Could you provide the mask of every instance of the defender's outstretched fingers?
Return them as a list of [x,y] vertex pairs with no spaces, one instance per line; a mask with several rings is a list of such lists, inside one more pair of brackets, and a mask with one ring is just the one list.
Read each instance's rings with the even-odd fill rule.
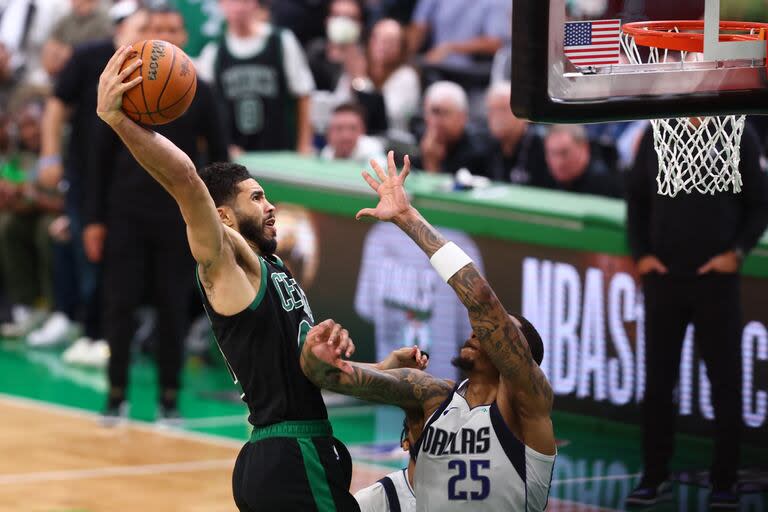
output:
[[401,172],[399,175],[401,179],[401,183],[405,181],[406,177],[409,175],[411,166],[409,155],[406,154],[404,157],[404,164]]
[[387,175],[396,177],[398,175],[396,162],[394,156],[394,151],[390,150],[387,155]]
[[364,179],[374,191],[378,192],[378,189],[380,185],[380,183],[373,178],[367,171],[362,171],[362,176]]
[[356,215],[356,220],[360,220],[361,218],[366,217],[377,218],[376,215],[376,209],[366,208],[365,209],[361,209]]
[[387,175],[385,171],[384,171],[380,165],[376,161],[372,159],[371,161],[370,159],[370,165],[371,167],[382,182],[386,181]]

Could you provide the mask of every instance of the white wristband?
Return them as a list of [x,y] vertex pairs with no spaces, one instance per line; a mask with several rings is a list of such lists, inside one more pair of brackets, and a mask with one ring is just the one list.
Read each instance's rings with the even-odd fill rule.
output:
[[446,283],[455,274],[465,266],[472,263],[472,259],[459,247],[454,242],[448,242],[433,254],[430,260],[431,264]]

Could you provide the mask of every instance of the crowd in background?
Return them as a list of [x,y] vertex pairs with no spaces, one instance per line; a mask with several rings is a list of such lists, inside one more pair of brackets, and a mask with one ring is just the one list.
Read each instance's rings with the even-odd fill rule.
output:
[[[410,154],[415,167],[430,173],[454,174],[462,170],[499,182],[617,198],[623,197],[625,171],[631,167],[648,122],[591,125],[538,126],[515,117],[510,108],[511,0],[272,0],[218,0],[215,4],[226,28],[194,58],[201,85],[189,114],[160,131],[183,148],[199,164],[238,157],[244,152],[286,150],[329,160],[351,160],[364,164],[393,150],[399,155]],[[77,339],[63,355],[71,363],[109,367],[113,407],[122,403],[131,343],[136,339],[135,314],[142,304],[156,304],[155,329],[163,339],[175,339],[161,359],[162,404],[170,416],[174,413],[184,331],[196,312],[191,287],[177,285],[193,273],[175,204],[142,171],[95,114],[97,77],[117,46],[148,38],[166,39],[183,47],[187,39],[183,18],[168,0],[145,1],[142,9],[134,0],[0,0],[0,284],[2,337],[24,337],[31,346],[47,346]],[[174,239],[163,235],[175,229],[183,235]],[[143,274],[155,285],[141,287]]]

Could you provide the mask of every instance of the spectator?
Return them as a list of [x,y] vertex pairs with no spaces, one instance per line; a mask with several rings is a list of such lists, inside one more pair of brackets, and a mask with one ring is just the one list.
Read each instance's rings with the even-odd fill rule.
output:
[[22,83],[40,86],[50,85],[50,81],[41,64],[41,50],[55,24],[68,12],[69,6],[63,0],[9,0],[0,22],[0,42],[8,53],[0,61],[4,61],[5,67],[2,73],[10,83]]
[[411,20],[418,0],[368,0],[367,4],[371,15],[370,23],[375,23],[382,19],[387,18],[395,19],[400,23],[404,25],[408,24]]
[[[101,315],[98,289],[100,285],[99,268],[87,260],[82,242],[84,196],[84,178],[90,150],[93,144],[93,128],[98,121],[96,107],[98,78],[117,47],[144,39],[147,17],[147,10],[140,9],[135,2],[124,1],[114,5],[109,14],[116,24],[113,38],[91,42],[78,47],[57,78],[53,96],[47,100],[42,127],[42,154],[38,179],[42,189],[51,191],[66,187],[66,210],[72,242],[71,247],[77,288],[70,293],[77,297],[77,311],[67,311],[68,317],[82,319],[85,341],[90,349],[89,357],[81,359],[80,362],[100,366],[106,364],[109,355],[107,343],[101,337]],[[69,140],[66,157],[62,156],[61,145],[64,126],[69,121],[72,135]],[[64,353],[65,360],[69,360],[77,343]]]
[[554,181],[553,188],[573,192],[614,197],[621,197],[622,193],[621,184],[617,175],[609,171],[599,159],[593,158],[586,132],[582,125],[555,125],[549,129],[545,139],[545,154],[549,172]]
[[333,0],[330,4],[325,26],[325,37],[312,40],[307,46],[307,57],[318,91],[334,91],[343,72],[343,63],[348,59],[347,54],[351,53],[355,55],[359,53],[357,46],[363,31],[363,8],[359,1],[353,0]]
[[321,157],[328,160],[335,159],[351,160],[363,164],[368,164],[372,158],[380,162],[386,162],[384,148],[378,140],[366,135],[365,116],[361,107],[355,104],[347,103],[339,106],[335,109],[329,124],[327,132],[328,145],[321,151]]
[[53,29],[49,38],[43,47],[41,57],[42,65],[50,77],[55,77],[61,70],[69,59],[75,46],[90,41],[109,37],[112,33],[113,25],[105,10],[101,8],[99,0],[70,0],[71,6],[71,12],[60,19]]
[[511,0],[480,0],[470,3],[465,0],[419,0],[415,10],[409,32],[409,50],[412,55],[420,51],[429,35],[431,43],[425,56],[426,63],[439,64],[458,69],[465,69],[472,66],[472,57],[480,57],[490,60],[506,41],[510,39],[511,13]]
[[[193,288],[194,263],[189,252],[184,223],[174,200],[138,163],[108,125],[100,123],[94,128],[93,159],[89,162],[86,197],[86,227],[83,232],[83,243],[89,260],[97,263],[103,261],[104,287],[104,332],[110,348],[108,371],[110,389],[104,417],[109,423],[119,416],[125,403],[135,316],[145,298],[157,310],[155,328],[157,333],[156,358],[159,374],[160,394],[159,419],[166,420],[178,417],[177,402],[184,351],[183,343],[188,324],[189,299]],[[226,160],[227,152],[213,94],[208,84],[200,82],[194,99],[187,112],[173,123],[155,127],[156,131],[177,145],[197,164]],[[165,40],[181,48],[186,44],[187,36],[182,15],[175,9],[165,7],[150,10],[147,38]],[[201,138],[208,149],[207,160],[197,148]]]
[[420,155],[412,160],[415,167],[431,172],[454,173],[464,167],[474,174],[486,175],[487,170],[487,145],[486,140],[468,129],[468,102],[466,94],[459,85],[449,82],[436,82],[425,91],[424,105],[426,128],[420,143]]
[[324,12],[328,4],[328,0],[272,0],[269,7],[271,18],[276,25],[286,28],[298,36],[300,43],[303,45],[315,38],[320,37],[323,32],[323,17],[318,15],[319,12]]
[[309,114],[310,95],[314,89],[314,82],[301,46],[291,32],[272,25],[260,18],[260,0],[218,0],[227,23],[227,31],[218,43],[211,43],[204,48],[198,61],[198,72],[202,78],[212,82],[225,116],[230,144],[230,154],[235,157],[244,151],[267,150],[296,150],[305,154],[313,152],[312,131]]
[[[3,230],[3,243],[0,251],[4,273],[3,280],[7,287],[9,298],[13,306],[13,323],[3,325],[0,334],[5,337],[25,337],[45,320],[46,315],[39,305],[52,303],[52,281],[50,241],[47,230],[52,219],[51,214],[63,206],[58,197],[41,193],[31,180],[31,171],[35,168],[40,150],[40,124],[43,112],[43,101],[39,98],[23,103],[14,116],[18,135],[18,152],[4,171],[3,194],[5,211],[10,213]],[[28,340],[31,345],[38,345],[34,337]]]
[[489,89],[486,99],[487,114],[489,131],[494,141],[494,145],[489,154],[488,176],[497,181],[504,181],[516,184],[552,188],[555,184],[548,170],[543,141],[529,126],[528,122],[517,118],[513,113],[510,106],[511,90],[511,82],[498,82]]
[[388,129],[403,132],[409,131],[411,119],[418,110],[420,91],[419,75],[413,68],[405,64],[407,53],[404,28],[396,20],[386,19],[380,21],[373,26],[365,53],[348,54],[345,63],[345,71],[340,80],[336,91],[338,99],[347,100],[354,95],[364,106],[370,106],[369,111],[382,110],[375,108],[383,102],[384,112],[380,112],[386,119],[368,119],[372,133],[382,132]]
[[710,474],[710,508],[740,508],[737,489],[742,421],[742,365],[740,269],[745,254],[754,248],[768,225],[768,186],[765,173],[760,167],[761,147],[754,132],[747,125],[741,141],[741,158],[739,166],[743,181],[741,193],[679,194],[673,198],[657,194],[656,178],[659,164],[651,129],[646,130],[636,161],[628,176],[627,199],[627,233],[630,247],[642,281],[645,304],[645,347],[646,389],[643,404],[643,475],[638,486],[627,498],[627,504],[654,505],[669,489],[669,463],[674,451],[676,405],[673,397],[677,386],[683,340],[689,323],[693,323],[695,343],[705,363],[714,411],[714,451]]

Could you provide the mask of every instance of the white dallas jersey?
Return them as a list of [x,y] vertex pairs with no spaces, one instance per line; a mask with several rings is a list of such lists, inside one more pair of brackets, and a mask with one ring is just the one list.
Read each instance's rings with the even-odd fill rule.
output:
[[416,512],[416,498],[407,478],[407,468],[389,474],[374,484],[357,492],[354,496],[360,507],[361,512]]
[[416,446],[417,458],[414,482],[418,512],[479,511],[539,512],[546,508],[554,464],[556,456],[543,455],[526,446],[514,436],[505,423],[496,403],[470,408],[464,397],[468,381],[464,380],[455,390],[452,396],[430,417]]

